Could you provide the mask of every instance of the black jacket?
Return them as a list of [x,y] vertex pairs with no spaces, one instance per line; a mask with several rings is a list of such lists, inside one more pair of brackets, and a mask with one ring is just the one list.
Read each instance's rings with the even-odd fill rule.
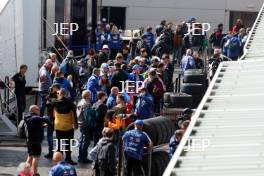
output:
[[99,101],[97,101],[93,106],[94,109],[96,110],[97,116],[98,117],[96,123],[97,121],[97,126],[100,127],[102,127],[104,123],[104,119],[106,115],[107,111],[107,105],[103,103],[102,103]]
[[98,61],[97,66],[99,66],[100,67],[102,63],[106,63],[108,61],[108,57],[107,54],[103,53],[105,52],[100,52],[98,56]]
[[74,115],[75,121],[76,123],[74,124],[78,124],[76,110],[77,110],[76,105],[69,100],[70,99],[64,98],[63,99],[54,101],[52,104],[52,107],[53,105],[55,111],[60,114],[67,114],[71,112],[69,111],[72,111]]
[[112,80],[111,80],[112,82],[111,87],[115,87],[114,86],[118,87],[121,92],[122,90],[122,82],[119,81],[125,81],[129,78],[128,77],[127,73],[120,69],[120,70],[115,71],[112,76]]
[[30,142],[41,143],[44,137],[44,126],[43,128],[44,123],[50,124],[49,123],[49,119],[46,117],[40,117],[40,116],[36,114],[31,113],[27,115],[24,118],[26,126],[26,133],[27,141]]
[[25,76],[23,76],[20,72],[16,74],[12,77],[12,79],[15,83],[15,94],[18,96],[25,96],[26,92],[26,87],[25,89],[26,81]]
[[108,172],[106,173],[110,173],[114,176],[116,172],[116,162],[117,164],[115,157],[115,147],[111,139],[107,138],[102,138],[97,145],[98,145],[97,153],[95,163],[97,166],[98,170],[102,170]]

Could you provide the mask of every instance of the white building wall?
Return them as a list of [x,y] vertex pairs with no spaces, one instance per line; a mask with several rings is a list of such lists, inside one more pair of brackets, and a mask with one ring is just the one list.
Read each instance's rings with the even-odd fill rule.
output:
[[29,68],[26,76],[27,82],[27,86],[35,86],[38,74],[38,70],[39,50],[40,42],[39,38],[40,34],[40,22],[41,6],[40,4],[41,0],[28,0],[24,1],[18,0],[10,0],[5,9],[1,12],[0,17],[0,76],[2,80],[6,76],[10,77],[18,71],[21,64],[27,64]]
[[2,80],[6,76],[11,76],[16,72],[17,72],[19,66],[18,65],[23,62],[22,59],[23,54],[22,50],[23,46],[22,47],[23,33],[23,25],[21,20],[23,17],[22,10],[21,12],[22,6],[22,1],[18,1],[12,0],[13,1],[9,1],[7,5],[0,15],[0,70],[0,77]]
[[48,8],[47,16],[46,21],[47,19],[48,24],[46,24],[46,48],[51,47],[55,46],[54,45],[55,38],[54,35],[51,35],[54,33],[55,29],[54,25],[55,21],[55,0],[47,0],[47,10]]
[[206,22],[211,24],[212,28],[215,28],[218,23],[223,23],[227,29],[229,26],[229,11],[245,11],[258,12],[263,2],[262,0],[103,0],[103,6],[125,7],[127,8],[126,21],[126,29],[135,29],[141,27],[145,27],[148,25],[152,26],[156,26],[163,19],[177,23],[186,20],[191,17],[197,17],[199,22]]
[[23,63],[28,65],[29,67],[28,72],[26,77],[27,79],[27,86],[37,86],[38,68],[38,64],[40,56],[40,43],[41,21],[41,0],[25,0],[27,1],[23,1]]

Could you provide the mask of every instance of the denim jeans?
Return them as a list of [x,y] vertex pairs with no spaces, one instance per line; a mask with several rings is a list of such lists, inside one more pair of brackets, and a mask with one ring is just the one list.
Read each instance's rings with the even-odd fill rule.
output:
[[43,116],[45,113],[45,111],[47,100],[48,91],[46,90],[42,91],[39,92],[40,98],[40,116]]
[[54,122],[53,117],[50,117],[50,124],[48,126],[47,130],[47,134],[48,148],[49,154],[52,154],[53,152],[53,138],[54,126]]
[[177,47],[179,48],[174,48],[173,51],[173,63],[176,64],[180,64],[182,56],[182,47]]
[[79,154],[78,159],[81,160],[87,160],[88,153],[88,149],[93,138],[93,134],[92,130],[91,130],[87,128],[80,128],[81,136],[80,134],[79,145]]

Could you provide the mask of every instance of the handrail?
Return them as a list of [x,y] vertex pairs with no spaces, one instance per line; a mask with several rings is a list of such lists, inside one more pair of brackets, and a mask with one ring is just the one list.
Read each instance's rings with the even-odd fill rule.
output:
[[[50,30],[54,33],[56,32],[49,23],[43,16],[42,19],[48,26]],[[55,35],[56,37],[66,50],[69,51],[68,47],[66,46],[64,42],[60,39],[58,35],[57,34]]]
[[1,11],[0,9],[0,15],[1,15],[7,6],[11,1],[12,0],[7,0],[7,1],[3,8],[2,9]]
[[55,50],[58,54],[62,61],[64,58],[61,54],[60,54],[58,50],[54,45],[54,43],[53,45],[49,38],[46,39],[49,41],[50,44],[51,42],[52,46],[51,46],[54,50],[55,48]]
[[213,89],[214,85],[221,70],[223,65],[226,62],[221,62],[214,76],[212,81],[207,90],[202,100],[194,114],[188,128],[187,129],[182,138],[180,143],[177,148],[177,149],[174,154],[163,175],[164,176],[170,176],[171,173],[177,163],[178,160],[183,150],[193,129],[206,102],[210,94]]
[[[226,62],[222,62],[219,66],[208,89],[207,89],[206,93],[203,98],[194,115],[185,133],[182,138],[180,143],[178,147],[166,169],[164,173],[163,172],[163,176],[170,176],[177,163],[182,152],[183,151],[186,144],[191,133],[194,128],[196,123],[203,108],[211,92],[223,66],[223,64]],[[243,49],[244,50],[244,54],[241,56],[239,60],[244,60],[247,54],[248,50],[247,48],[249,44],[249,41],[252,40],[252,35],[255,28],[256,30],[257,24],[258,22],[264,9],[264,2],[255,21],[255,22],[249,34],[246,42]]]
[[264,7],[264,3],[263,3],[261,8],[255,21],[249,33],[245,44],[243,48],[243,55],[241,56],[239,60],[244,60],[246,56],[248,51],[247,47],[249,43],[250,39],[251,41],[252,34],[254,30],[255,29],[256,29],[258,21],[259,21],[262,11],[263,13]]
[[[10,111],[16,115],[17,124],[18,126],[19,121],[18,116],[17,99],[16,95],[6,82],[4,81],[0,78],[0,81],[3,82],[4,86],[5,85],[4,91],[5,90],[7,89],[10,94],[11,92],[11,94],[15,99],[15,111],[10,108],[9,105],[9,95],[6,100],[6,97],[4,102],[2,102],[2,98],[0,95],[1,100],[0,98],[1,104],[5,104],[3,105],[8,106],[8,109],[6,108],[8,111],[9,113]],[[1,107],[1,111],[3,111],[3,109],[2,109],[3,107]],[[7,77],[9,81],[9,79],[7,76],[6,79]]]

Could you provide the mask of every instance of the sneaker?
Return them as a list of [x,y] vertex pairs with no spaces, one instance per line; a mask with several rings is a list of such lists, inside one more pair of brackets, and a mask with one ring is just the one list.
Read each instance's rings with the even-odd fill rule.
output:
[[64,161],[71,165],[77,165],[77,163],[70,159],[71,160],[66,160]]
[[53,155],[52,153],[49,153],[43,156],[48,159],[52,159]]

